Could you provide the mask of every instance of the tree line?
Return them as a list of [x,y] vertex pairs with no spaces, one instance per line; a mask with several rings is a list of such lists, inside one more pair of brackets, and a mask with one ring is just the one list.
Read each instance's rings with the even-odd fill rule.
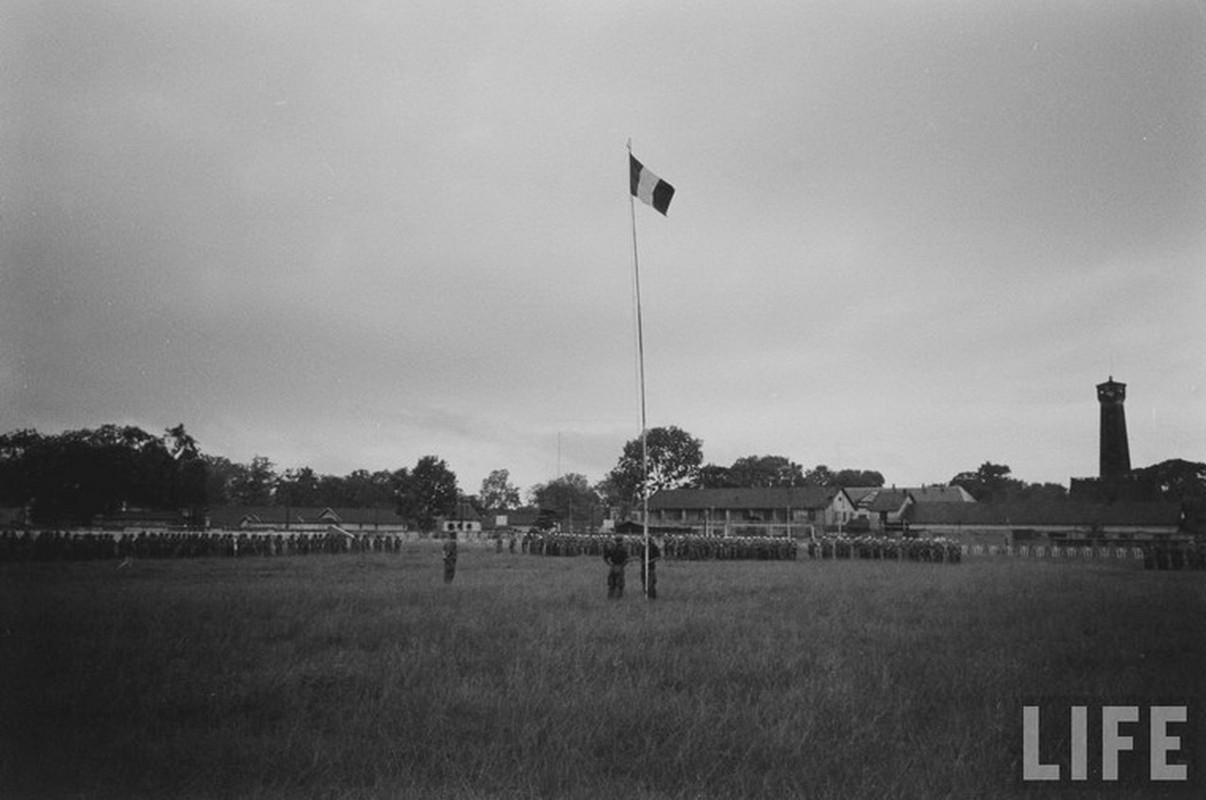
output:
[[[0,505],[25,508],[31,520],[40,524],[90,524],[99,518],[128,510],[182,510],[187,518],[202,520],[208,507],[231,505],[305,507],[322,506],[390,509],[422,528],[430,528],[437,518],[471,510],[482,515],[519,508],[524,499],[505,468],[492,471],[475,495],[461,492],[456,476],[437,455],[422,456],[412,468],[372,471],[360,469],[343,476],[320,474],[308,467],[279,470],[269,458],[258,454],[245,464],[204,452],[182,423],[156,436],[136,426],[107,425],[46,435],[30,428],[0,435]],[[883,485],[883,477],[879,472],[848,470],[832,473],[824,465],[808,471],[782,456],[747,456],[728,467],[702,464],[702,443],[674,426],[649,430],[650,490],[683,486],[770,486],[845,483],[849,485]],[[585,475],[569,473],[532,486],[526,494],[526,503],[542,512],[540,523],[548,527],[557,522],[590,527],[617,510],[626,515],[639,499],[643,485],[640,438],[626,443],[615,468],[600,482],[592,484]]]
[[257,505],[387,508],[425,528],[431,528],[436,518],[454,512],[460,497],[455,474],[437,456],[424,456],[411,468],[374,472],[359,469],[346,476],[319,475],[307,467],[279,472],[267,457],[257,455],[245,464],[202,452],[197,442],[180,424],[157,437],[137,427],[107,424],[96,429],[81,429],[50,436],[27,429],[0,435],[0,505],[25,508],[33,523],[89,525],[99,518],[130,509],[183,511],[186,518],[199,523],[208,507],[236,504]]
[[[180,510],[194,520],[203,519],[205,508],[227,505],[325,506],[390,509],[425,530],[438,519],[471,510],[481,516],[519,508],[522,495],[505,468],[492,471],[475,494],[463,493],[452,470],[437,455],[422,456],[413,467],[378,471],[356,470],[345,476],[319,474],[307,466],[279,471],[266,456],[256,455],[246,464],[204,453],[182,423],[156,436],[136,427],[111,424],[53,435],[23,429],[0,436],[0,505],[27,508],[32,521],[42,524],[89,524],[97,518],[127,509]],[[574,529],[594,527],[607,515],[629,516],[647,489],[651,495],[663,489],[822,486],[883,487],[885,477],[876,470],[832,469],[823,464],[807,469],[783,455],[748,455],[727,466],[704,462],[702,441],[676,426],[654,428],[624,444],[615,467],[597,484],[574,472],[530,487],[526,502],[542,513],[538,523],[547,528],[557,521]],[[1061,484],[1024,482],[1012,476],[1009,466],[986,461],[977,469],[957,473],[948,484],[961,486],[980,502],[1065,499],[1069,491]],[[1148,489],[1152,499],[1181,500],[1206,496],[1206,464],[1173,460],[1133,471],[1134,480]]]

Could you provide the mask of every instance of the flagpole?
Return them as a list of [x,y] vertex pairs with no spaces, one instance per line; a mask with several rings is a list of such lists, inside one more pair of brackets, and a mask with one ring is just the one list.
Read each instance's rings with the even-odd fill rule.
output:
[[[633,192],[629,192],[632,237],[637,324],[641,431],[642,467],[642,515],[643,537],[643,590],[644,594],[648,599],[649,567],[648,487],[648,462],[646,396],[643,339],[643,329],[638,249],[635,219],[635,204]],[[630,170],[632,156],[631,139],[627,143]]]

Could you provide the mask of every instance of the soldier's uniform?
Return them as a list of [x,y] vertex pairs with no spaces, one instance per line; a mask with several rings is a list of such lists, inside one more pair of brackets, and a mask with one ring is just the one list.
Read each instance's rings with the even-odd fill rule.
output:
[[603,560],[610,566],[607,579],[608,597],[614,599],[622,598],[625,582],[624,570],[628,560],[628,552],[624,545],[622,537],[616,536],[613,544],[604,549]]
[[445,583],[451,583],[454,579],[457,557],[457,547],[456,534],[453,532],[443,546],[444,580]]
[[642,587],[648,599],[657,599],[657,563],[660,559],[662,554],[659,545],[652,537],[649,541],[648,559],[646,559],[644,544],[641,548],[641,558],[640,563]]

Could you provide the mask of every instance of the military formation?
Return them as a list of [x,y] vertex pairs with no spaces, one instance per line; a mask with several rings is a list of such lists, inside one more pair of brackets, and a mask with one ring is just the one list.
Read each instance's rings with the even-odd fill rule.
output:
[[817,559],[854,559],[954,563],[960,563],[962,556],[961,545],[941,537],[927,538],[893,538],[866,535],[857,537],[841,536],[828,536],[806,542],[807,557]]
[[[400,553],[406,537],[398,534],[366,533],[208,530],[204,531],[37,531],[23,530],[0,530],[0,562],[68,560],[274,556],[355,553]],[[884,560],[947,563],[961,562],[963,546],[944,538],[890,538],[871,536],[828,536],[802,540],[779,537],[729,537],[675,534],[658,536],[663,557],[675,560]],[[552,556],[601,556],[614,539],[612,535],[565,534],[554,532],[511,533],[487,541],[499,552]],[[1178,540],[1138,544],[1137,557],[1141,551],[1145,568],[1153,570],[1206,570],[1206,542]],[[642,535],[621,536],[621,545],[634,558],[642,551]]]
[[346,534],[332,531],[300,532],[168,531],[116,532],[24,531],[7,530],[0,532],[0,561],[96,560],[100,559],[283,556],[361,552],[401,553],[402,537],[390,534]]
[[[789,560],[797,558],[799,546],[793,539],[762,537],[711,537],[675,534],[654,537],[659,540],[665,557],[678,560]],[[601,556],[617,537],[610,535],[566,534],[550,532],[526,534],[523,539],[522,552],[535,555],[558,556]],[[643,535],[624,535],[618,537],[630,556],[640,552],[643,545]]]
[[1206,570],[1206,544],[1196,539],[1187,541],[1164,541],[1145,544],[1142,548],[1145,569],[1156,570]]
[[[814,559],[857,559],[952,563],[961,562],[961,546],[944,538],[916,539],[895,539],[871,536],[827,536],[815,539],[799,540],[783,537],[747,536],[716,536],[670,534],[658,537],[664,557],[675,560],[791,560]],[[525,534],[522,552],[550,556],[601,556],[614,539],[608,535],[564,534],[552,532]],[[644,538],[638,534],[619,537],[629,554],[639,553]]]

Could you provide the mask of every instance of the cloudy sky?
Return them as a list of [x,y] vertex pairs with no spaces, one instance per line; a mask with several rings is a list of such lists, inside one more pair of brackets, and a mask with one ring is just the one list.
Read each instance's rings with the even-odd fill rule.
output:
[[703,440],[705,461],[726,465],[745,454],[782,454],[808,467],[877,469],[897,485],[941,482],[991,459],[1027,482],[1097,474],[1097,384],[1111,375],[1127,384],[1131,454],[1136,467],[1175,457],[1206,460],[1206,14],[1197,0],[698,2],[217,2],[0,0],[0,431],[32,427],[46,433],[116,422],[156,431],[183,422],[208,453],[334,474],[411,466],[426,453],[443,457],[470,493],[492,469],[506,468],[522,489],[570,471],[600,480],[640,428],[627,148],[678,190],[667,218],[636,205],[650,426],[675,424]]

